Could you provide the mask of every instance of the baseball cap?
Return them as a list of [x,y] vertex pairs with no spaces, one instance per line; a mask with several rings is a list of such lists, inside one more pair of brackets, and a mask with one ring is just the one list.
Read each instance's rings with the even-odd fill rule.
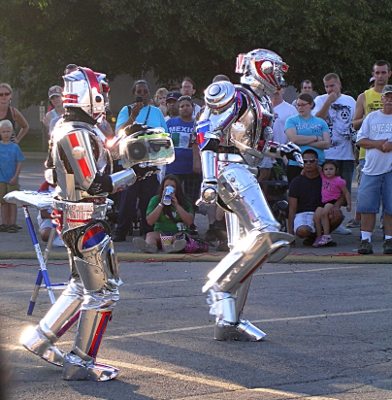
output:
[[369,79],[369,83],[373,83],[371,82],[375,81],[375,77],[372,77]]
[[174,100],[179,101],[177,100],[181,97],[181,93],[179,92],[169,92],[166,96],[166,101],[170,100]]
[[385,85],[382,91],[382,95],[384,95],[388,93],[392,93],[392,85]]
[[62,96],[62,88],[60,86],[56,85],[49,88],[48,95],[49,99],[53,96]]

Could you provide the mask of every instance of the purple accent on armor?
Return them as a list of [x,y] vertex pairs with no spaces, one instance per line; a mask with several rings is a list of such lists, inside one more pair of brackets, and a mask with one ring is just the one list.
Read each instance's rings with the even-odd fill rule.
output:
[[87,249],[95,246],[103,241],[106,235],[105,232],[101,226],[95,226],[87,231],[84,236],[83,239],[83,249]]
[[78,311],[69,321],[62,326],[56,335],[59,338],[65,334],[74,324],[77,320],[78,321],[80,315],[80,311]]
[[89,352],[88,350],[88,355],[94,358],[96,357],[98,351],[104,334],[111,315],[111,311],[103,313],[103,314],[97,330],[94,337]]

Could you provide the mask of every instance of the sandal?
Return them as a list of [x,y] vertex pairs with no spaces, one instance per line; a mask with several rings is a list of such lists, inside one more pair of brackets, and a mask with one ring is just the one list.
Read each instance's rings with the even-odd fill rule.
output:
[[6,224],[1,224],[0,227],[0,232],[7,232],[9,228],[10,227]]
[[18,230],[18,226],[19,225],[13,224],[11,225],[10,225],[7,232],[10,233],[17,233],[19,229]]

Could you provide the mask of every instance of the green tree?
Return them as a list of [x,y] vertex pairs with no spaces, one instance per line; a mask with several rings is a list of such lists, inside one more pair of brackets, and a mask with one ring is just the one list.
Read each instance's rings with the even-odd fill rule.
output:
[[366,88],[373,62],[378,59],[392,60],[392,52],[387,39],[392,27],[392,1],[381,0],[376,4],[368,0],[290,0],[286,2],[250,0],[168,0],[164,2],[157,0],[12,0],[0,3],[0,51],[2,80],[6,79],[14,86],[23,89],[22,105],[36,104],[45,96],[47,87],[56,83],[61,84],[61,78],[65,65],[74,62],[106,73],[111,80],[120,74],[128,74],[137,79],[149,71],[153,72],[159,84],[170,85],[189,74],[197,83],[199,88],[204,88],[215,74],[223,73],[235,80],[234,67],[237,54],[256,48],[268,48],[278,53],[291,66],[285,80],[290,84],[297,85],[304,79],[311,79],[319,91],[323,91],[322,78],[326,73],[335,72],[341,76],[344,87],[358,94]]

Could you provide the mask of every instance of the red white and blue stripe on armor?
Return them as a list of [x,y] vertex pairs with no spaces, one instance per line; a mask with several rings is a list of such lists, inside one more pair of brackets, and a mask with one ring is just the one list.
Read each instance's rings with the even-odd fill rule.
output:
[[103,312],[100,317],[101,317],[98,328],[96,331],[88,353],[89,356],[95,358],[99,349],[102,339],[104,334],[112,312],[110,311],[106,311],[108,312]]
[[95,225],[86,231],[82,237],[82,249],[86,249],[91,248],[95,246],[103,241],[106,235],[104,228],[100,225]]

